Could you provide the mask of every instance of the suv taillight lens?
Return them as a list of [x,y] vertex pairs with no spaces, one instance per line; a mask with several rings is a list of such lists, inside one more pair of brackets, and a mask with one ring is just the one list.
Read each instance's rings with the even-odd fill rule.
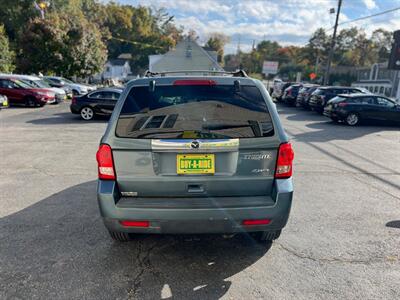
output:
[[103,145],[100,145],[98,150],[96,154],[96,158],[98,163],[98,175],[99,179],[108,180],[114,180],[116,179],[115,174],[113,161],[112,150],[110,146],[106,144],[101,144]]
[[288,178],[292,176],[292,168],[294,156],[294,152],[290,143],[285,143],[280,145],[278,152],[277,165],[276,164],[275,178],[283,179],[284,178]]

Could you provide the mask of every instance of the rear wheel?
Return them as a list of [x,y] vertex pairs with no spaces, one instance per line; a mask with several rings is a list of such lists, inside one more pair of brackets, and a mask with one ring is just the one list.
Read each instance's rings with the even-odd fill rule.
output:
[[348,124],[350,126],[355,126],[360,123],[360,119],[358,115],[359,114],[354,113],[349,113],[346,118],[345,120],[347,125]]
[[25,100],[25,106],[28,107],[35,107],[36,105],[36,99],[33,97],[27,97]]
[[92,108],[86,106],[81,109],[80,114],[82,118],[83,119],[87,121],[92,120],[94,117],[94,112]]
[[127,242],[131,240],[129,233],[121,232],[108,231],[112,239],[119,242]]
[[256,240],[261,243],[268,243],[273,241],[274,240],[278,239],[281,233],[281,230],[276,230],[278,231],[268,231],[258,232],[254,233]]

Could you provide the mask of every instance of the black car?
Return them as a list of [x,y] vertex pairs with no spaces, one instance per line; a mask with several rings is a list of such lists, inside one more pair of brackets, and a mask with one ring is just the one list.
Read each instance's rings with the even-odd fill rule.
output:
[[295,105],[298,94],[300,90],[303,86],[302,84],[295,84],[291,85],[285,89],[282,98],[283,102],[284,102],[290,105]]
[[298,107],[309,108],[309,101],[312,94],[319,86],[317,85],[304,85],[299,91],[298,96],[297,94],[296,105]]
[[278,100],[278,102],[282,101],[285,90],[290,86],[296,83],[292,82],[285,82],[287,83],[283,83],[273,94],[277,102]]
[[329,87],[320,87],[313,92],[311,96],[309,101],[309,105],[311,109],[318,112],[322,114],[325,106],[328,101],[333,98],[340,94],[346,94],[359,93],[363,92],[359,89],[351,87],[331,86]]
[[97,116],[110,116],[122,92],[122,89],[114,88],[103,88],[105,89],[100,89],[82,96],[77,96],[73,97],[71,103],[70,108],[71,112],[75,114],[79,114],[85,120],[90,120]]
[[400,124],[400,105],[395,103],[394,101],[384,97],[370,94],[362,94],[340,95],[330,100],[324,109],[324,115],[332,119],[334,122],[343,121],[349,125],[354,126],[365,120],[378,121],[382,121]]

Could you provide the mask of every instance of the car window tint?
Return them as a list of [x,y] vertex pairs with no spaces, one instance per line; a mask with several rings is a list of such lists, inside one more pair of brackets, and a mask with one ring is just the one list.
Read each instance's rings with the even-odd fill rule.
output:
[[241,86],[240,92],[235,91],[233,85],[219,85],[215,86],[157,86],[154,92],[150,92],[148,86],[142,87],[132,87],[125,101],[120,114],[116,130],[117,136],[121,137],[151,139],[158,138],[168,139],[185,138],[205,138],[209,139],[232,138],[247,138],[269,136],[273,135],[273,127],[271,118],[264,99],[258,88],[254,86]]
[[396,105],[392,102],[384,98],[378,97],[376,99],[376,104],[380,106],[393,107]]
[[362,97],[360,100],[361,103],[364,104],[374,104],[374,99],[371,97]]
[[118,100],[120,96],[120,94],[116,92],[112,92],[111,95],[111,99],[116,100]]
[[97,99],[104,98],[102,92],[97,92],[90,94],[90,96],[88,97]]
[[7,81],[8,80],[0,79],[0,88],[8,88]]

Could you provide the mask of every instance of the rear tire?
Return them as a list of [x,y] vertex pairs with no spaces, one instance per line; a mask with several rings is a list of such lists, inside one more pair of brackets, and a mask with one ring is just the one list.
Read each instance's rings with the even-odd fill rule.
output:
[[28,107],[35,107],[36,105],[36,99],[33,97],[27,97],[25,100],[25,106]]
[[351,126],[355,126],[359,124],[360,123],[360,119],[358,115],[359,114],[353,113],[349,113],[346,117],[345,121],[347,125]]
[[112,239],[119,242],[127,242],[131,240],[129,233],[121,232],[117,232],[109,231],[109,233]]
[[92,120],[94,118],[95,114],[92,108],[91,107],[85,106],[80,111],[80,115],[83,120],[88,121]]
[[281,233],[281,230],[276,230],[278,231],[270,231],[256,232],[255,235],[256,240],[260,243],[270,243],[274,240],[278,239]]

